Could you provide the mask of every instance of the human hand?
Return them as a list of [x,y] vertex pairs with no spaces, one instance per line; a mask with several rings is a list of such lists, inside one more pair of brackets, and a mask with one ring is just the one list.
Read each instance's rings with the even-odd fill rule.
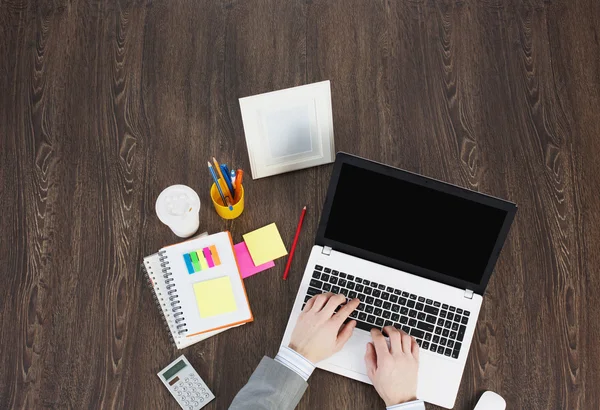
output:
[[360,300],[354,299],[344,305],[338,312],[334,314],[336,308],[347,301],[343,295],[335,295],[331,293],[327,293],[314,296],[308,301],[299,317],[291,336],[289,347],[300,354],[313,363],[316,363],[329,357],[340,350],[349,339],[356,325],[356,321],[352,320],[343,325],[348,316],[358,307]]
[[368,376],[376,390],[387,406],[395,405],[416,399],[419,351],[419,346],[413,338],[404,332],[391,326],[385,326],[384,330],[389,339],[389,347],[383,334],[377,329],[371,329],[372,343],[368,343],[365,358]]

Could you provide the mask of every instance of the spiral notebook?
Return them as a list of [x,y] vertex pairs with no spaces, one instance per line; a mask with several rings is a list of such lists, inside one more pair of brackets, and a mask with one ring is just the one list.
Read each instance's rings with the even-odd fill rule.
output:
[[232,242],[229,232],[222,232],[163,248],[158,253],[144,258],[144,267],[156,301],[177,348],[181,349],[228,329],[249,322],[253,320],[244,286],[234,254]]
[[164,323],[169,332],[169,337],[177,349],[182,349],[222,332],[230,328],[225,328],[210,332],[205,333],[188,338],[181,336],[178,332],[177,325],[174,320],[171,309],[170,300],[168,296],[165,299],[164,295],[168,295],[162,272],[160,257],[157,253],[144,258],[142,266],[147,281]]

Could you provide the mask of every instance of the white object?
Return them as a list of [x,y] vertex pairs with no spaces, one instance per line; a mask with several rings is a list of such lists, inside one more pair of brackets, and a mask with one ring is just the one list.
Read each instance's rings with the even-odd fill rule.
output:
[[210,390],[183,354],[180,357],[175,360],[157,374],[157,375],[182,408],[188,410],[197,410],[202,408],[216,397]]
[[[333,250],[326,249],[329,255],[324,254],[324,247],[315,244],[312,249],[281,345],[287,346],[301,310],[315,265],[319,265],[357,276],[370,281],[400,289],[471,312],[458,359],[446,357],[421,348],[420,354],[417,398],[446,408],[453,408],[476,325],[482,301],[481,295],[473,294],[472,299],[466,298],[463,290],[382,265]],[[370,333],[356,328],[352,336],[340,352],[327,359],[316,364],[318,368],[322,369],[370,384],[364,360],[367,343],[371,341]]]
[[264,177],[334,162],[334,142],[330,82],[324,81],[318,83],[310,84],[243,98],[239,99],[253,180]]
[[506,406],[506,402],[501,396],[494,392],[490,391],[485,391],[482,395],[476,405],[475,410],[505,410]]
[[199,220],[200,200],[196,192],[191,188],[185,185],[172,185],[163,190],[157,199],[155,207],[158,216],[161,222],[167,225],[172,230],[174,234],[180,237],[185,238],[192,236],[198,229],[199,225]]
[[[158,252],[161,269],[159,276],[163,277],[166,284],[165,288],[168,294],[168,305],[172,307],[172,315],[177,334],[188,339],[203,334],[223,328],[242,324],[253,320],[243,281],[239,272],[234,254],[231,238],[228,232],[220,232],[206,237],[190,240],[163,248]],[[208,317],[201,317],[193,286],[195,283],[220,278],[228,275],[237,310]],[[220,261],[220,265],[189,275],[183,254],[195,252],[211,245],[216,247]]]
[[[486,284],[516,210],[514,204],[343,153],[338,152],[315,241],[305,269],[282,342],[283,347],[288,345],[303,305],[312,295],[330,291],[360,298],[364,302],[352,313],[359,323],[342,350],[326,360],[316,363],[317,367],[370,384],[364,359],[367,343],[371,340],[370,329],[393,325],[413,335],[421,346],[416,398],[447,408],[454,406],[481,307]],[[436,244],[438,237],[457,241],[456,230],[463,226],[445,224],[466,201],[494,208],[503,218],[503,228],[488,226],[486,231],[495,244],[493,250],[475,256],[483,258],[479,269],[464,264],[453,268],[444,264],[439,268],[428,268],[422,259],[429,257],[441,262],[464,259],[472,257],[457,247],[445,254],[442,241]],[[404,214],[389,211],[393,218],[404,218],[406,230],[398,229],[401,223],[387,225],[386,203],[372,201],[369,196],[370,182],[380,177],[395,192],[402,190],[401,201],[412,202],[413,207],[399,208]],[[413,241],[423,248],[421,261],[394,254],[403,242]],[[488,276],[462,277],[463,270]],[[426,218],[434,218],[432,223],[421,223]],[[355,198],[359,207],[348,203]],[[417,218],[411,227],[408,218]]]
[[179,334],[177,326],[181,321],[175,322],[175,318],[170,303],[167,285],[163,276],[159,253],[144,257],[143,263],[144,269],[146,273],[148,281],[152,288],[153,292],[153,296],[166,325],[170,333],[172,339],[177,349],[182,349],[236,326],[226,327],[215,331],[203,333],[189,338]]

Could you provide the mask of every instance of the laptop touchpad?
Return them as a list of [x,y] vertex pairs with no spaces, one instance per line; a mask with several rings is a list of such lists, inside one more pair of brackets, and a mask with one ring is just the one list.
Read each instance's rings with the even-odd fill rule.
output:
[[366,351],[366,344],[372,340],[370,334],[362,330],[358,330],[354,330],[353,335],[341,351],[331,357],[331,358],[326,361],[335,365],[344,368],[363,374],[367,372],[364,358]]

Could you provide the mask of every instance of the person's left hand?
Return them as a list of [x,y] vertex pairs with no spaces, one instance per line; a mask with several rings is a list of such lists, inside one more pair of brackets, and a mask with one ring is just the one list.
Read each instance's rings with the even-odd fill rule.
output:
[[337,307],[347,301],[343,295],[335,295],[331,293],[327,293],[314,296],[308,301],[298,319],[290,340],[289,347],[300,354],[313,363],[316,363],[329,357],[340,350],[349,339],[356,325],[356,321],[352,320],[343,325],[348,316],[358,307],[360,300],[354,299],[345,304],[338,312],[334,314]]

